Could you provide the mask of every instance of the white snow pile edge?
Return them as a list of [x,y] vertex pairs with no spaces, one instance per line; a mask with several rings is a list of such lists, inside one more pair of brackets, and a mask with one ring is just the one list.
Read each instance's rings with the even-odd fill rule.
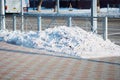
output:
[[5,30],[7,31],[0,31],[0,41],[5,41],[5,42],[21,46],[28,47],[32,48],[43,49],[55,52],[59,54],[63,54],[64,53],[73,56],[79,56],[85,58],[90,58],[105,57],[120,56],[120,46],[116,45],[109,40],[105,41],[98,35],[92,34],[94,33],[87,32],[79,27],[74,27],[58,26],[60,27],[49,28],[43,31],[39,32],[32,32],[34,31],[27,32],[13,31],[15,32],[10,31],[12,32]]

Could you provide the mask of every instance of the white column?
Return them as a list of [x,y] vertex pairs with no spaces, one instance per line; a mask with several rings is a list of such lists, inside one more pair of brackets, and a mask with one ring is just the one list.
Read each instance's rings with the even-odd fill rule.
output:
[[91,15],[91,19],[92,31],[93,33],[97,33],[97,0],[92,0]]
[[5,0],[0,0],[0,29],[2,30],[6,29],[5,24],[5,5],[3,4],[5,4],[4,1]]

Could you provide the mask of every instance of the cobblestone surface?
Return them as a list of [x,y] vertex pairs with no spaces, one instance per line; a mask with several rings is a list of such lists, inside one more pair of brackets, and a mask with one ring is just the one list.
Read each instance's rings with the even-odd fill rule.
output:
[[68,57],[53,55],[47,55],[49,52],[33,49],[21,47],[9,44],[2,42],[0,42],[0,80],[120,80],[120,57],[110,57],[95,59],[84,59],[80,58]]

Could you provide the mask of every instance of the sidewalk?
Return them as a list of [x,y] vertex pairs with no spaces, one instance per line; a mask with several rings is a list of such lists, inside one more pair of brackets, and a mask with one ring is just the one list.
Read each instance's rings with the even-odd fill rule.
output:
[[101,58],[99,59],[84,59],[71,57],[67,57],[55,55],[49,55],[48,56],[49,52],[33,49],[21,47],[5,43],[4,42],[0,42],[0,80],[120,80],[120,57]]

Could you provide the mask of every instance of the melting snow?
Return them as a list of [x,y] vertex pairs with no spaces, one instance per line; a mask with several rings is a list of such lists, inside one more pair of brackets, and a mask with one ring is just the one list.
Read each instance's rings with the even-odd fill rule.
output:
[[17,45],[33,48],[42,49],[52,51],[59,54],[67,54],[73,56],[78,56],[86,58],[92,58],[103,57],[120,56],[120,46],[116,45],[109,40],[105,41],[99,36],[91,33],[89,32],[87,32],[82,29],[78,27],[72,27],[60,26],[58,27],[50,28],[40,32],[32,32],[34,31],[27,32],[13,31],[15,32],[4,31],[0,31],[0,41],[5,41],[5,42]]

